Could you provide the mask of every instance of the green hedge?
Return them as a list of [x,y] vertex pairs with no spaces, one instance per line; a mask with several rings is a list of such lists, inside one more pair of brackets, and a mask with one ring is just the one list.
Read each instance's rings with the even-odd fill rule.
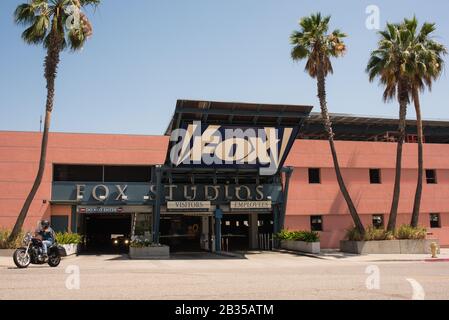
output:
[[81,242],[82,238],[82,236],[76,233],[63,233],[60,232],[56,233],[56,241],[57,243],[62,245],[65,244],[78,244]]
[[319,235],[317,232],[311,231],[295,231],[283,230],[276,234],[275,233],[275,238],[279,240],[291,240],[295,241],[314,242],[318,242],[319,240]]

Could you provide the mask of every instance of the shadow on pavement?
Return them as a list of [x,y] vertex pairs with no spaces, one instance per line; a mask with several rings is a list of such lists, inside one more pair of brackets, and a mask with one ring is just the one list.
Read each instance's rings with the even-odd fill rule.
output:
[[168,260],[235,260],[246,259],[244,255],[238,253],[224,252],[220,254],[207,252],[173,252],[175,253],[170,253],[170,257],[167,259],[163,258],[145,259],[131,259],[127,253],[118,254],[102,253],[82,253],[77,256],[95,256],[100,257],[104,256],[106,261],[110,261],[131,260],[138,261],[153,260],[157,261]]

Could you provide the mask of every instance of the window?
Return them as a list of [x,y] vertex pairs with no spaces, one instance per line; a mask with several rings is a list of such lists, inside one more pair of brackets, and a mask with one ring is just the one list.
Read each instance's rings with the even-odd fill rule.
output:
[[426,172],[426,180],[427,184],[435,184],[437,183],[436,174],[436,170],[432,169],[426,169],[425,174]]
[[54,165],[53,176],[53,181],[66,181],[89,182],[147,182],[151,181],[151,166],[112,166],[90,165]]
[[430,216],[430,227],[433,228],[441,228],[440,214],[438,213],[431,213]]
[[104,166],[104,182],[149,182],[151,179],[151,168],[148,166]]
[[103,167],[94,165],[54,165],[53,176],[53,181],[72,181],[101,182],[103,179]]
[[323,230],[322,221],[323,220],[321,215],[315,215],[310,217],[311,229],[313,231],[321,231]]
[[383,228],[384,226],[384,216],[381,214],[376,214],[372,216],[372,224],[374,228]]
[[380,184],[381,182],[381,174],[380,169],[371,169],[369,170],[370,182],[372,184]]
[[312,184],[317,184],[321,183],[320,174],[320,169],[316,168],[309,168],[308,171],[309,183]]

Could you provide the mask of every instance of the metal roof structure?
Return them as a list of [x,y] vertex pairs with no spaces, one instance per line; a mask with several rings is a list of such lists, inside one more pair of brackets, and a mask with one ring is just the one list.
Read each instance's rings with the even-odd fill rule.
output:
[[173,130],[193,121],[200,121],[205,124],[219,124],[224,126],[228,125],[251,126],[301,126],[303,122],[308,116],[313,106],[293,105],[262,104],[250,103],[224,102],[208,101],[186,100],[178,100],[176,106],[173,116],[165,133],[166,135],[170,135]]
[[[300,126],[301,128],[298,138],[303,139],[327,139],[322,123],[320,112],[310,112],[313,107],[305,105],[265,104],[251,103],[227,102],[192,100],[178,100],[174,113],[165,134],[170,135],[173,130],[193,121],[200,121],[205,124],[219,124],[225,126]],[[395,141],[398,129],[398,119],[389,117],[333,113],[330,115],[336,140],[361,141]],[[449,120],[438,119],[432,120],[423,120],[424,137],[426,143],[449,143]],[[408,119],[406,132],[409,137],[416,136],[416,120]]]
[[[336,140],[363,141],[393,141],[398,129],[398,119],[375,116],[364,116],[348,114],[330,114],[330,116]],[[423,129],[426,143],[449,143],[449,121],[445,120],[423,120]],[[313,112],[305,121],[298,138],[305,139],[326,139],[321,117],[320,113]],[[416,120],[410,120],[407,121],[406,133],[410,136],[416,135]]]

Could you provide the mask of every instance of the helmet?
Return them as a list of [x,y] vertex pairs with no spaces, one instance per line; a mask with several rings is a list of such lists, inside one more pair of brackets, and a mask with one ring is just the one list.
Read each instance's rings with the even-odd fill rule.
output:
[[48,220],[42,220],[41,223],[41,227],[44,228],[45,228],[49,227],[50,224]]

